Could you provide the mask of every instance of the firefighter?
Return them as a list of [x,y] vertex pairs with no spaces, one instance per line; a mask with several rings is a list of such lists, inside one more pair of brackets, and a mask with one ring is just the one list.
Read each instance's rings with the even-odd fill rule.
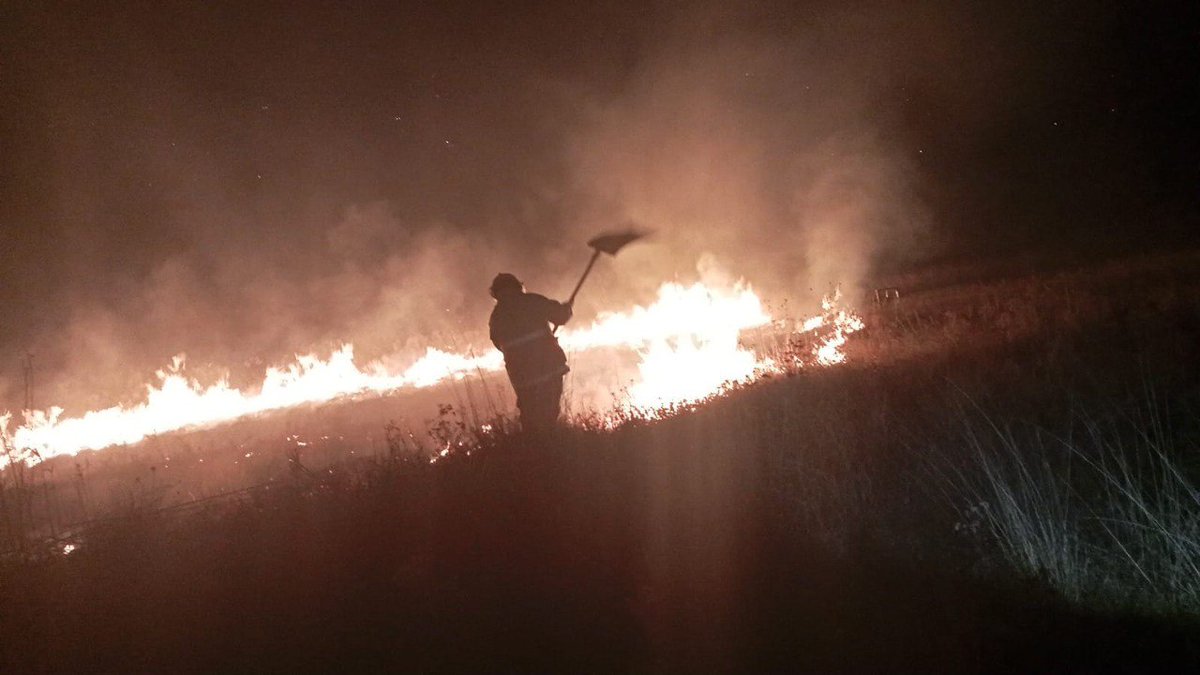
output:
[[507,373],[516,394],[522,429],[529,431],[554,427],[559,416],[564,375],[569,371],[565,354],[555,338],[551,327],[565,324],[572,316],[572,305],[555,301],[538,294],[525,292],[523,284],[513,274],[501,273],[491,282],[490,293],[497,302],[489,319],[490,339],[503,354]]

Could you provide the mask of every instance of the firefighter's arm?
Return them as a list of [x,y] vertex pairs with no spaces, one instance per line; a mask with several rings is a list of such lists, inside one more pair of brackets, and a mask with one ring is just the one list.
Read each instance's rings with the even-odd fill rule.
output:
[[547,304],[549,319],[550,322],[556,325],[562,325],[568,322],[572,316],[573,310],[571,305],[547,299]]

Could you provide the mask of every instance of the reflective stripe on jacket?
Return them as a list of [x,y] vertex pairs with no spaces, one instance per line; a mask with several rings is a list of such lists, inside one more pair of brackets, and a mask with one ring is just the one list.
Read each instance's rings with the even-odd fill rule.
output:
[[503,297],[498,300],[489,320],[490,337],[493,343],[504,354],[506,369],[514,386],[532,384],[562,375],[568,371],[565,354],[552,334],[551,324],[564,324],[571,316],[571,307],[537,294],[523,293]]

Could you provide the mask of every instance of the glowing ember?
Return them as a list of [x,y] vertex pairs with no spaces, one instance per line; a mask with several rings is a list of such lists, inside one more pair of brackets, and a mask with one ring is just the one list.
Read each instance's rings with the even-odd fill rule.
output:
[[[64,418],[61,407],[24,412],[24,423],[10,431],[11,414],[0,415],[0,435],[16,460],[37,461],[51,456],[138,442],[151,435],[217,424],[259,413],[355,395],[385,393],[406,387],[423,388],[480,371],[500,371],[503,356],[492,348],[480,356],[448,353],[431,348],[401,373],[392,372],[378,360],[360,368],[354,362],[352,345],[346,344],[324,360],[314,354],[300,355],[289,367],[268,369],[257,391],[247,392],[231,387],[225,379],[207,387],[183,375],[183,356],[176,357],[171,367],[157,373],[158,384],[148,384],[145,402],[129,407],[117,406]],[[668,283],[660,287],[656,302],[621,313],[604,313],[590,327],[562,332],[559,340],[568,351],[577,352],[598,348],[623,348],[637,351],[639,379],[630,385],[626,405],[642,412],[668,405],[700,400],[719,392],[726,384],[751,380],[765,372],[778,372],[782,367],[738,343],[743,330],[774,324],[756,294],[741,282],[727,289],[714,289],[699,283],[690,286]],[[849,335],[863,327],[861,319],[840,307],[837,293],[823,302],[823,314],[795,323],[796,332],[833,331],[812,349],[817,364],[834,365],[846,360],[842,349]],[[11,459],[0,456],[0,469]]]

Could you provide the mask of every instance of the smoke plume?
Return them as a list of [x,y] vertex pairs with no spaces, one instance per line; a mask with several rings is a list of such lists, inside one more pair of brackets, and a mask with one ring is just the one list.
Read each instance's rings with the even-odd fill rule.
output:
[[146,377],[181,351],[202,380],[228,371],[235,383],[255,382],[266,365],[352,341],[360,358],[403,359],[430,344],[446,348],[485,347],[489,280],[498,271],[513,271],[534,291],[565,297],[588,256],[587,238],[631,221],[656,232],[654,238],[599,266],[577,305],[578,321],[649,299],[662,281],[741,276],[770,298],[808,308],[837,284],[852,297],[870,285],[875,266],[926,255],[936,226],[922,154],[933,122],[917,118],[933,109],[952,109],[960,134],[991,128],[981,92],[1011,89],[1013,62],[1002,48],[1019,22],[940,5],[795,3],[630,4],[628,8],[542,9],[518,15],[453,3],[448,7],[288,16],[249,8],[92,8],[105,17],[28,12],[18,17],[24,66],[12,80],[24,103],[5,102],[6,132],[23,182],[6,185],[6,223],[17,223],[4,274],[10,317],[0,338],[9,357],[0,367],[0,410],[21,407],[20,353],[35,353],[35,405],[64,404],[72,411],[139,398]]

